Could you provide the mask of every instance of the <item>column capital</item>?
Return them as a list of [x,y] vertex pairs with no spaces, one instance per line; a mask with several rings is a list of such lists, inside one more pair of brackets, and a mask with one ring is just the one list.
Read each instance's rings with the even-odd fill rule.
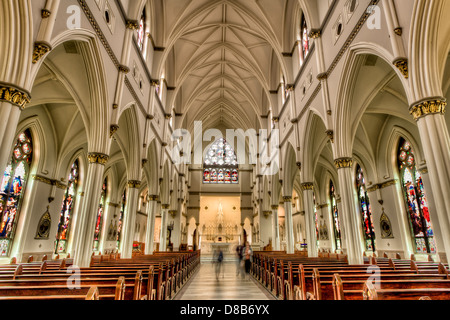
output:
[[105,154],[101,153],[97,153],[93,152],[94,153],[89,153],[87,156],[89,163],[92,164],[97,163],[105,166],[109,159],[109,156]]
[[158,195],[148,195],[148,201],[156,201],[160,198],[159,197]]
[[35,64],[46,54],[52,50],[52,49],[51,45],[45,42],[36,42],[34,46],[34,50],[33,54],[32,63]]
[[271,208],[273,210],[278,210],[279,206],[280,205],[272,205]]
[[128,187],[131,188],[135,189],[139,189],[141,185],[141,181],[135,180],[129,180],[128,183]]
[[301,184],[301,188],[303,191],[310,190],[314,190],[314,184],[311,182],[306,182],[308,183],[303,183]]
[[129,29],[134,30],[138,30],[139,28],[139,24],[137,20],[128,20],[126,23],[126,28]]
[[413,117],[416,122],[421,118],[427,115],[432,114],[444,114],[446,110],[447,102],[445,98],[439,97],[435,97],[431,98],[425,99],[414,104],[410,108],[410,113]]
[[283,201],[286,202],[291,202],[292,200],[292,196],[283,196]]
[[0,101],[4,101],[8,102],[17,106],[21,109],[24,109],[25,105],[30,102],[31,97],[29,93],[23,89],[21,89],[10,84],[0,82]]
[[168,204],[163,204],[160,206],[164,209],[169,209],[170,205]]
[[342,158],[336,159],[334,162],[337,169],[346,168],[351,168],[353,164],[353,159],[348,157],[344,157]]

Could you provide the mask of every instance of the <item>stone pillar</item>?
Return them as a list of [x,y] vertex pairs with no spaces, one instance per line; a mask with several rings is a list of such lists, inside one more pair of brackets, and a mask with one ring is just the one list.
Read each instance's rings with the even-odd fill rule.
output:
[[163,252],[167,250],[167,233],[168,217],[168,213],[170,205],[168,204],[162,204],[161,209],[162,207],[161,214],[161,225],[160,242],[159,251]]
[[101,190],[103,182],[103,177],[105,166],[110,156],[99,153],[89,153],[88,156],[89,164],[86,176],[86,189],[81,208],[81,210],[78,214],[77,225],[75,229],[76,235],[74,238],[74,265],[81,267],[89,267],[91,257],[93,250],[93,242],[95,227],[95,221],[98,209]]
[[17,88],[9,84],[0,83],[0,149],[3,152],[0,152],[0,181],[3,180],[4,171],[11,157],[11,153],[14,145],[15,136],[21,112],[25,105],[30,102],[30,97],[29,93],[22,89]]
[[411,114],[417,122],[420,136],[427,164],[431,186],[439,221],[437,222],[442,232],[444,248],[448,260],[450,256],[450,218],[449,214],[450,210],[450,138],[444,115],[447,102],[445,98],[436,97],[425,99],[412,105],[410,109]]
[[287,254],[294,254],[295,247],[294,240],[293,226],[292,205],[292,197],[290,196],[284,196],[283,198],[284,202],[285,214],[285,224],[286,234]]
[[149,195],[148,197],[147,210],[147,216],[148,214],[147,222],[146,239],[145,244],[146,242],[145,249],[145,255],[149,255],[153,254],[154,250],[154,243],[155,221],[156,211],[158,196],[156,195]]
[[313,192],[314,186],[313,188],[313,183],[303,183],[301,186],[303,193],[303,200],[305,212],[305,225],[306,236],[308,248],[308,257],[318,257],[318,252],[316,235],[315,216],[314,207]]
[[354,186],[352,178],[352,166],[353,162],[352,158],[341,158],[334,161],[337,169],[338,169],[339,187],[342,204],[342,210],[340,211],[339,220],[342,226],[341,231],[343,245],[344,243],[347,250],[347,255],[349,264],[363,264],[363,254],[361,234],[361,226],[356,208],[354,193]]
[[279,228],[278,205],[272,205],[271,207],[272,211],[273,227],[273,232],[272,230],[273,238],[273,246],[274,250],[279,251],[280,251],[280,241]]
[[126,259],[132,258],[133,242],[135,231],[136,218],[137,210],[139,199],[139,190],[141,183],[140,181],[130,180],[128,183],[128,191],[127,198],[126,209],[123,220],[122,239],[120,245],[121,258]]

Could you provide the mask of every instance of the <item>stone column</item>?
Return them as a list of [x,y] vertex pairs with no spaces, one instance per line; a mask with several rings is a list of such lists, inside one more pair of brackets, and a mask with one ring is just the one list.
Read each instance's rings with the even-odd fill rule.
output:
[[286,239],[287,249],[287,254],[294,254],[295,247],[294,246],[294,239],[293,226],[292,205],[292,197],[290,196],[284,196],[283,198],[284,202],[285,214]]
[[159,251],[163,252],[167,250],[167,229],[169,209],[170,205],[168,204],[162,204],[161,209],[162,207],[161,214],[161,227],[160,240],[160,244]]
[[0,153],[0,181],[3,180],[4,171],[11,157],[11,153],[14,145],[15,136],[21,112],[25,105],[30,102],[30,97],[29,93],[22,89],[17,88],[9,84],[0,83],[0,150],[3,150]]
[[273,246],[274,250],[279,251],[280,249],[280,241],[279,228],[278,205],[272,205],[271,207],[272,211],[273,227],[273,232],[272,230],[273,238]]
[[306,227],[305,227],[307,243],[308,247],[308,257],[318,257],[318,252],[316,235],[315,216],[314,207],[313,192],[314,186],[313,188],[313,183],[303,183],[301,186],[303,193],[303,200],[305,212],[305,223]]
[[74,238],[75,243],[73,247],[75,251],[73,256],[74,258],[74,265],[81,267],[89,267],[91,257],[93,250],[93,242],[95,227],[95,221],[97,214],[102,185],[105,166],[110,156],[99,153],[89,153],[88,156],[89,164],[86,177],[86,188],[81,210],[78,214],[77,225],[75,229],[76,235]]
[[420,136],[427,164],[431,186],[439,220],[438,223],[442,233],[444,248],[448,260],[450,256],[450,218],[449,214],[450,210],[450,138],[444,115],[447,102],[445,98],[435,97],[423,100],[411,106],[410,111],[411,114],[417,122]]
[[136,220],[137,209],[139,200],[139,190],[141,183],[140,181],[130,180],[128,183],[128,191],[127,198],[126,209],[123,220],[122,239],[120,245],[121,258],[126,259],[132,258],[133,241],[134,237]]
[[358,219],[358,214],[356,208],[354,193],[354,189],[352,177],[352,166],[353,162],[352,158],[341,158],[334,161],[337,169],[338,169],[339,187],[342,204],[342,209],[339,213],[339,220],[342,226],[341,231],[343,245],[344,243],[347,250],[347,255],[349,264],[363,264],[363,254],[361,234],[361,225]]
[[148,216],[147,221],[146,239],[145,254],[149,255],[153,254],[154,248],[154,243],[155,221],[156,211],[158,196],[156,195],[148,195],[147,212]]

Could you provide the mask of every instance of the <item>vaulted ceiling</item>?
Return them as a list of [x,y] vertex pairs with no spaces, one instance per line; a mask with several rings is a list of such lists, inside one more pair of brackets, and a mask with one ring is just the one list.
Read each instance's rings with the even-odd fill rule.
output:
[[174,91],[167,102],[169,107],[174,107],[176,113],[183,114],[182,127],[192,128],[194,121],[203,121],[203,128],[224,126],[230,128],[260,128],[261,115],[267,115],[271,103],[270,90],[276,90],[280,81],[280,73],[284,70],[282,54],[284,44],[283,38],[287,15],[291,16],[295,0],[269,0],[251,1],[245,0],[223,1],[199,0],[170,0],[160,1],[158,10],[164,15],[164,39],[165,53],[162,64],[169,87],[175,87]]

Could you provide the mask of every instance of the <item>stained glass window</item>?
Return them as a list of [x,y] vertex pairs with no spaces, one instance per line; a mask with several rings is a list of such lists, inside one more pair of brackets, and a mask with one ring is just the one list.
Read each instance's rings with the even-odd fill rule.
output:
[[3,180],[1,184],[0,195],[0,256],[9,256],[14,237],[15,229],[18,219],[29,172],[32,159],[32,152],[33,148],[32,144],[30,131],[28,129],[20,134],[15,144],[12,157],[4,173]]
[[310,50],[310,44],[309,31],[306,19],[304,15],[305,14],[302,14],[301,25],[301,36],[300,34],[301,39],[299,43],[300,47],[299,54],[300,52],[300,64],[302,65],[304,62]]
[[334,231],[336,250],[341,250],[341,232],[339,220],[339,215],[336,198],[335,189],[335,188],[332,181],[330,179],[330,186],[329,193],[333,219]]
[[237,158],[234,151],[225,139],[221,138],[214,143],[207,152],[204,158],[204,163],[203,184],[239,184]]
[[117,244],[116,249],[119,249],[120,245],[121,237],[121,233],[123,225],[123,221],[126,205],[127,194],[126,193],[126,189],[125,189],[122,195],[122,198],[121,202],[119,219],[117,233]]
[[370,203],[365,183],[364,173],[362,169],[358,163],[356,170],[356,185],[358,196],[360,210],[362,217],[364,240],[366,250],[376,252],[375,241],[375,235],[372,216],[371,211]]
[[137,33],[137,41],[139,49],[142,51],[144,47],[144,40],[146,25],[146,14],[145,9],[144,7],[139,23],[139,27]]
[[56,248],[55,253],[65,253],[67,249],[67,244],[69,236],[71,217],[72,219],[74,205],[76,198],[77,189],[78,185],[79,172],[79,168],[78,159],[72,165],[68,180],[68,184],[63,200],[57,232],[56,239]]
[[104,182],[103,182],[98,210],[96,219],[96,223],[94,237],[94,248],[93,246],[94,251],[98,251],[99,249],[99,244],[101,236],[102,228],[102,223],[103,217],[105,213],[106,207],[106,203],[108,184],[108,180],[109,179],[105,178]]
[[415,248],[416,253],[436,253],[436,248],[434,238],[434,233],[432,227],[427,200],[420,172],[417,170],[415,156],[411,144],[401,137],[399,144],[398,159],[398,164],[401,178],[402,188],[409,220]]

